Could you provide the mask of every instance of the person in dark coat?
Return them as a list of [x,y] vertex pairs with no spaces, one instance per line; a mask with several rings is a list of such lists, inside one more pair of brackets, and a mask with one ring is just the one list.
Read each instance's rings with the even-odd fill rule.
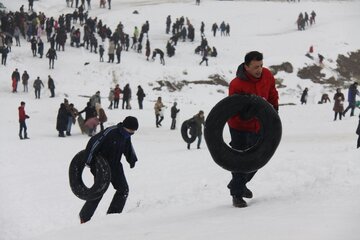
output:
[[162,65],[165,65],[164,56],[164,52],[160,49],[156,48],[153,52],[152,57],[152,61],[153,59],[155,62],[155,58],[158,53],[160,56],[160,61]]
[[121,58],[122,46],[119,44],[118,44],[115,52],[116,54],[117,60],[117,64],[119,64],[121,60]]
[[[85,151],[86,166],[90,166],[90,171],[94,176],[96,171],[93,159],[96,154],[98,154],[104,158],[109,164],[111,172],[111,183],[116,191],[107,212],[109,214],[121,213],[124,207],[129,193],[129,189],[121,161],[122,155],[124,155],[131,168],[134,168],[137,161],[137,157],[131,141],[131,136],[135,133],[139,126],[137,119],[131,116],[128,116],[121,122],[116,125],[109,127],[89,139]],[[102,197],[98,198],[98,199],[86,201],[79,214],[80,222],[84,223],[89,221],[93,215]]]
[[206,46],[203,50],[203,54],[202,61],[198,64],[200,65],[205,61],[206,62],[206,66],[208,66],[208,57],[207,59],[208,55],[208,49]]
[[335,113],[334,117],[334,121],[336,121],[337,117],[338,114],[339,116],[339,120],[343,119],[342,118],[342,112],[344,111],[344,107],[343,104],[345,100],[343,93],[342,93],[340,88],[337,88],[336,92],[333,98],[334,100],[334,105],[333,109]]
[[212,26],[213,35],[215,38],[216,34],[216,33],[218,29],[218,26],[215,22]]
[[31,40],[30,39],[32,54],[33,52],[33,57],[35,57],[37,53],[37,41],[35,37],[33,36]]
[[0,52],[2,54],[1,63],[2,65],[6,66],[7,56],[8,56],[9,50],[8,46],[5,46]]
[[26,70],[25,70],[23,74],[22,75],[22,83],[24,88],[24,92],[28,92],[28,85],[29,75]]
[[78,112],[80,114],[84,112],[85,112],[85,117],[84,122],[85,122],[89,119],[97,116],[97,113],[95,107],[92,106],[90,100],[89,102],[88,100],[87,105],[82,111]]
[[170,129],[173,130],[175,130],[176,126],[176,120],[177,114],[180,110],[177,107],[177,102],[174,102],[172,107],[171,108],[171,115],[172,121]]
[[103,131],[104,129],[104,125],[103,125],[107,120],[107,116],[103,108],[100,106],[98,110],[98,117],[100,125],[100,130]]
[[105,49],[104,48],[102,44],[101,46],[100,44],[99,49],[100,62],[104,62],[104,58],[103,57]]
[[40,99],[41,87],[44,87],[44,85],[40,78],[38,76],[37,79],[34,81],[33,86],[35,90],[35,95],[36,99]]
[[57,56],[56,51],[54,48],[50,48],[47,53],[46,56],[48,59],[49,57],[49,69],[52,69],[50,68],[54,69],[54,62],[56,58],[57,60]]
[[48,75],[48,89],[50,90],[51,94],[50,98],[51,96],[51,98],[55,97],[55,85],[54,80],[50,77],[52,76]]
[[13,90],[12,91],[13,93],[17,92],[17,87],[18,83],[20,80],[20,72],[19,74],[17,67],[14,72],[13,70],[13,72],[11,76],[12,82],[12,86]]
[[143,109],[143,101],[145,96],[146,96],[144,92],[144,91],[140,85],[138,87],[137,95],[139,107],[139,109]]
[[147,58],[146,60],[148,61],[149,60],[150,52],[151,51],[149,39],[147,39],[146,42],[145,50],[145,54]]
[[28,0],[28,11],[33,11],[33,4],[34,0]]
[[331,102],[330,98],[329,98],[328,94],[324,93],[321,98],[320,102],[318,102],[322,104],[323,103]]
[[124,88],[122,94],[123,92],[123,97],[122,108],[123,110],[125,106],[126,109],[131,109],[130,98],[131,100],[131,89],[129,85],[130,84],[126,84]]
[[[197,145],[197,149],[200,149],[200,146],[202,138],[202,124],[203,126],[205,121],[204,118],[204,113],[201,109],[197,114],[193,116],[194,117],[189,120],[192,121],[195,123],[196,127],[196,135],[198,139]],[[187,149],[190,149],[190,143],[187,144]]]
[[65,137],[64,132],[65,130],[66,132],[68,121],[68,112],[64,103],[61,103],[58,111],[57,118],[56,128],[58,132],[59,132],[58,137]]
[[43,57],[44,49],[44,44],[42,40],[40,39],[39,38],[38,47],[38,53],[40,56],[41,59]]
[[351,111],[350,116],[354,116],[354,112],[356,105],[356,95],[360,96],[360,93],[358,89],[357,88],[358,84],[359,83],[355,82],[354,83],[350,85],[348,92],[348,103],[349,103],[347,107],[343,113],[343,116],[345,116],[346,112],[351,109]]
[[308,95],[308,88],[305,88],[303,91],[302,96],[301,94],[301,99],[300,100],[301,104],[306,104],[307,103]]

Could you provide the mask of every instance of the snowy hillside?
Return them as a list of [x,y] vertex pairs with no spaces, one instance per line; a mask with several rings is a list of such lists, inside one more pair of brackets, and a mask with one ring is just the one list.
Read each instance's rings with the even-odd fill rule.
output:
[[[53,70],[48,69],[48,60],[32,56],[30,44],[21,37],[21,47],[13,46],[6,67],[0,64],[0,103],[2,110],[0,144],[0,240],[35,239],[39,240],[88,239],[153,239],[221,239],[318,240],[359,239],[358,221],[360,217],[360,172],[359,151],[356,147],[358,118],[346,116],[342,121],[333,121],[333,104],[317,104],[322,94],[327,92],[332,100],[334,89],[297,77],[297,70],[305,66],[318,63],[305,56],[310,46],[314,46],[316,57],[319,52],[325,56],[324,72],[328,78],[335,73],[337,55],[360,50],[360,33],[356,30],[360,24],[360,1],[302,1],[298,3],[263,1],[201,1],[200,7],[195,5],[195,1],[126,0],[112,0],[112,10],[98,8],[98,1],[93,1],[89,16],[96,17],[114,29],[120,21],[124,24],[124,31],[131,35],[135,26],[140,27],[147,19],[150,24],[149,38],[152,48],[164,49],[170,36],[165,33],[166,16],[171,15],[173,21],[181,16],[188,17],[195,28],[195,42],[178,42],[174,58],[165,57],[165,66],[161,65],[158,56],[155,61],[146,61],[145,53],[139,54],[133,50],[123,51],[120,64],[109,64],[105,51],[105,62],[99,63],[99,56],[83,48],[72,48],[67,41],[65,52],[60,51]],[[228,82],[234,77],[237,67],[243,60],[245,54],[253,49],[264,53],[264,66],[278,65],[287,61],[293,65],[294,73],[279,72],[276,77],[283,79],[284,88],[279,89],[280,103],[296,103],[291,106],[281,106],[280,113],[283,125],[283,137],[277,152],[266,166],[262,168],[248,186],[254,193],[254,198],[248,201],[249,208],[233,209],[227,186],[232,175],[214,163],[203,140],[200,150],[187,150],[179,129],[182,122],[203,109],[206,115],[216,103],[227,95],[227,87],[219,85],[194,84],[193,81],[208,80],[210,75],[218,74]],[[90,222],[80,225],[78,214],[84,202],[71,193],[68,181],[68,166],[73,156],[85,147],[89,138],[81,133],[78,125],[73,125],[72,137],[58,138],[55,127],[58,108],[66,96],[80,111],[86,106],[87,97],[100,90],[107,117],[106,127],[121,121],[128,115],[138,116],[140,127],[132,139],[139,161],[133,170],[124,161],[124,167],[130,189],[129,197],[122,215],[105,215],[114,192],[111,185]],[[132,110],[108,110],[107,92],[118,82],[122,88],[128,82],[133,91]],[[67,8],[64,0],[40,0],[34,2],[34,9],[53,17],[72,12],[75,8]],[[199,65],[202,56],[193,53],[200,42],[200,24],[205,22],[205,33],[210,46],[216,46],[219,56],[209,59],[209,66]],[[32,84],[37,75],[46,83],[48,74],[54,78],[56,86],[56,97],[51,99],[47,88],[43,89],[41,99],[35,99]],[[11,92],[11,75],[16,67],[21,74],[26,69],[30,76],[29,92],[24,94],[21,83],[16,94]],[[27,123],[30,140],[20,141],[18,137],[18,107],[21,101],[26,101]],[[313,10],[317,13],[316,24],[298,32],[295,22],[299,13]],[[153,105],[159,95],[167,106],[163,127],[156,129]],[[230,37],[212,36],[211,26],[215,21],[218,25],[223,21],[231,25]],[[175,100],[180,110],[176,132],[170,130],[170,108]],[[178,91],[170,91],[165,87],[160,88],[159,81],[168,81],[175,84],[184,80],[191,82]],[[138,84],[144,88],[146,95],[143,110],[139,110],[135,95]],[[13,0],[1,0],[8,10],[17,11],[27,1]],[[310,88],[308,105],[299,105],[301,92],[305,87]],[[42,34],[46,52],[49,46]],[[104,41],[105,50],[109,44]],[[346,97],[347,88],[342,91]],[[140,14],[133,14],[136,9]],[[360,111],[356,109],[356,117]]]

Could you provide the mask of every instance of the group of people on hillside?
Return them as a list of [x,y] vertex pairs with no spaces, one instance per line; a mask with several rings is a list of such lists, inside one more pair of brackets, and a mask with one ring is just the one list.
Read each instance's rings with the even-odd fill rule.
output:
[[305,26],[311,26],[316,23],[315,22],[316,15],[315,11],[312,11],[310,14],[310,18],[307,12],[306,11],[303,15],[302,11],[298,16],[297,21],[296,20],[298,30],[305,30]]
[[[81,130],[83,134],[86,134],[91,137],[96,133],[97,126],[100,125],[100,131],[104,130],[104,124],[107,120],[107,116],[104,110],[101,106],[101,102],[100,91],[97,91],[94,95],[90,97],[86,107],[83,110],[79,111],[75,108],[73,103],[69,103],[68,99],[65,98],[63,103],[61,103],[58,112],[57,117],[56,128],[58,132],[58,137],[65,137],[64,131],[66,134],[66,136],[71,136],[71,131],[72,125],[76,123],[76,119],[77,119]],[[85,112],[85,119],[80,115]]]
[[[30,77],[27,71],[25,69],[20,78],[20,73],[17,68],[12,72],[11,79],[12,91],[13,93],[17,93],[20,80],[21,79],[23,87],[23,92],[28,92],[28,86]],[[40,78],[39,76],[34,80],[33,85],[33,86],[35,93],[35,98],[40,100],[41,90],[44,86],[44,84]],[[48,75],[48,79],[47,84],[48,84],[48,88],[50,91],[50,96],[51,98],[55,97],[55,83],[51,75]]]
[[[119,107],[119,103],[122,93],[122,109],[132,109],[131,102],[130,103],[132,96],[132,91],[129,84],[126,84],[122,90],[119,85],[120,84],[116,84],[115,88],[110,88],[108,99],[110,103],[108,109],[118,109]],[[143,109],[143,101],[146,95],[143,89],[140,85],[138,85],[136,94],[137,96],[138,103],[139,109]]]
[[[341,88],[337,88],[335,93],[333,97],[334,103],[333,107],[334,115],[334,121],[336,121],[338,116],[341,121],[343,116],[344,118],[346,114],[350,109],[350,116],[354,116],[354,112],[356,107],[360,107],[360,101],[356,101],[356,96],[360,96],[360,93],[358,89],[358,84],[359,83],[355,82],[350,85],[348,92],[347,99],[348,103],[348,107],[344,108],[345,97],[343,93],[341,92]],[[309,89],[305,88],[302,93],[300,100],[301,104],[306,104],[307,102]],[[329,98],[328,94],[323,94],[320,101],[317,103],[321,104],[324,103],[331,102],[330,98]]]

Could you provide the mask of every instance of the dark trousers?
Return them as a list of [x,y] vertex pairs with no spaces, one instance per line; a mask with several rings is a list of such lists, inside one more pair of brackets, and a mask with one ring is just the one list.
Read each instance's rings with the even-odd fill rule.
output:
[[[113,186],[116,191],[111,202],[109,207],[107,211],[107,214],[117,213],[121,213],[125,205],[129,190],[129,189],[123,169],[121,162],[117,167],[110,166],[111,170],[111,182]],[[80,218],[82,222],[86,222],[90,220],[94,213],[98,205],[102,198],[102,197],[94,200],[86,201],[79,214]],[[95,174],[95,169],[92,168],[91,171],[94,176]]]
[[119,99],[114,99],[114,109],[118,108],[119,103]]
[[[230,128],[231,139],[230,146],[235,149],[242,150],[244,150],[251,147],[252,146],[257,142],[259,138],[259,134],[252,132],[240,131]],[[253,171],[255,172],[248,173],[232,172],[232,178],[227,187],[230,189],[230,194],[233,196],[242,197],[244,192],[246,188],[246,184],[251,180],[256,173],[258,171]]]
[[143,109],[143,99],[138,99],[139,109]]
[[24,136],[26,139],[27,135],[27,127],[25,121],[19,121],[20,126],[19,133],[20,138],[22,138],[22,133],[24,130]]
[[349,103],[348,107],[344,110],[343,114],[345,117],[346,112],[351,109],[351,111],[350,116],[354,116],[355,104],[356,103]]
[[[197,144],[197,148],[200,149],[200,147],[202,139],[202,134],[198,134],[200,135],[197,135],[197,140],[198,138]],[[190,149],[190,145],[192,144],[188,143],[187,148]]]
[[124,99],[123,97],[122,105],[122,109],[124,109],[125,106],[125,109],[131,109],[129,102],[129,99]]
[[340,112],[335,112],[334,118],[334,122],[337,118],[337,115],[339,115],[339,120],[342,120],[342,113]]
[[40,99],[40,90],[42,89],[35,88],[35,95],[36,99]]
[[171,128],[170,129],[174,130],[176,126],[176,118],[172,118]]
[[161,114],[156,114],[156,127],[157,127],[161,126],[161,122],[163,121],[164,117],[162,116],[159,115]]
[[55,92],[54,88],[50,88],[51,96],[49,97],[55,97]]

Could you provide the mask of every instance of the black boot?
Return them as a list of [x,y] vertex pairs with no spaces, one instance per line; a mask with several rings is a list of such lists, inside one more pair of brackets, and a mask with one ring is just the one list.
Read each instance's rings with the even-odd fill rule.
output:
[[243,193],[242,197],[247,198],[252,198],[253,197],[253,193],[252,193],[250,189],[249,191],[249,189],[245,187],[244,193]]
[[238,208],[242,208],[247,207],[247,205],[246,201],[244,201],[242,197],[239,197],[233,196],[232,202],[233,200],[233,206]]

